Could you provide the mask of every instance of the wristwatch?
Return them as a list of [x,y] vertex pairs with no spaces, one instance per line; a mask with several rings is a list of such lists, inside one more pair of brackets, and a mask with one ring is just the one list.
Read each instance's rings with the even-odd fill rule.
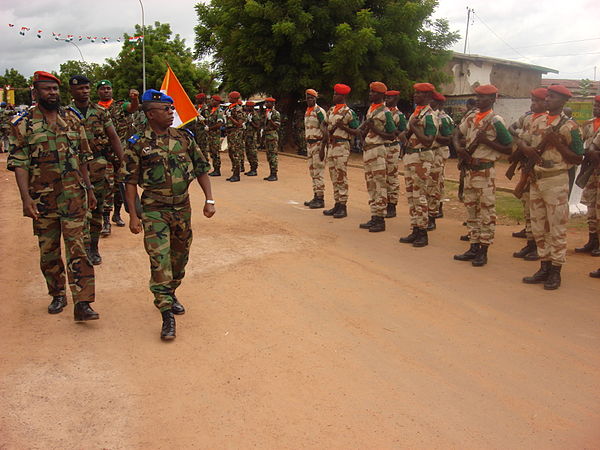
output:
[[206,200],[205,202],[206,204],[210,204],[214,205],[215,203],[215,201],[213,200]]

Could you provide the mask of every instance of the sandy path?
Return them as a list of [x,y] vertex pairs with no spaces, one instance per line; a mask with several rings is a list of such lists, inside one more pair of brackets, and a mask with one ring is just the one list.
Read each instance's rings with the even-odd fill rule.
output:
[[[517,228],[501,226],[487,266],[482,269],[451,260],[453,255],[466,247],[456,237],[464,231],[458,220],[442,219],[425,250],[399,244],[397,239],[409,229],[404,204],[385,233],[369,234],[356,226],[369,217],[362,170],[352,168],[349,217],[343,220],[330,219],[301,205],[311,194],[305,161],[282,157],[279,183],[264,183],[264,157],[261,153],[261,176],[232,185],[221,178],[213,181],[218,213],[210,221],[201,217],[202,194],[194,185],[194,242],[188,273],[177,295],[189,311],[178,319],[178,338],[170,344],[159,341],[160,319],[147,288],[148,264],[141,237],[115,227],[112,236],[100,242],[104,262],[97,270],[97,308],[102,319],[94,323],[74,324],[71,305],[58,317],[46,314],[48,299],[38,265],[38,251],[29,220],[20,216],[20,204],[12,174],[2,169],[0,183],[0,244],[3,323],[0,332],[0,448],[485,448],[599,448],[600,444],[600,284],[586,275],[600,265],[600,260],[570,252],[561,290],[546,293],[541,287],[523,285],[519,278],[536,270],[537,264],[514,260],[510,254],[522,244],[508,235]],[[584,240],[581,233],[571,236],[570,248]]]

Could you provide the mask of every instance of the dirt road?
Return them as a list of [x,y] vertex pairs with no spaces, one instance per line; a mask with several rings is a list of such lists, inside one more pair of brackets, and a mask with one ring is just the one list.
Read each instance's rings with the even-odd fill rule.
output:
[[[178,295],[188,312],[177,319],[178,337],[172,344],[159,341],[160,318],[147,287],[149,268],[141,237],[130,234],[127,228],[113,228],[113,235],[101,241],[102,265],[97,268],[97,323],[74,324],[71,305],[58,317],[46,314],[48,299],[38,265],[38,250],[29,219],[23,218],[13,175],[1,168],[0,193],[2,317],[0,332],[0,448],[469,448],[599,448],[600,442],[600,283],[586,275],[600,266],[600,259],[569,253],[561,290],[550,292],[520,283],[521,276],[535,272],[538,264],[516,260],[510,255],[523,244],[509,235],[516,227],[499,226],[489,265],[479,269],[451,259],[467,247],[456,238],[465,231],[457,219],[443,219],[423,250],[397,243],[408,230],[406,207],[401,203],[399,218],[387,221],[387,232],[374,234],[357,228],[369,216],[362,170],[351,168],[349,218],[334,220],[301,206],[311,192],[305,160],[281,157],[280,182],[265,183],[265,161],[261,153],[261,176],[230,185],[222,178],[213,180],[218,214],[209,221],[200,214],[203,197],[197,184],[192,188],[194,240],[189,269]],[[583,232],[570,238],[570,248],[583,241]],[[331,188],[327,181],[327,203],[331,205]]]

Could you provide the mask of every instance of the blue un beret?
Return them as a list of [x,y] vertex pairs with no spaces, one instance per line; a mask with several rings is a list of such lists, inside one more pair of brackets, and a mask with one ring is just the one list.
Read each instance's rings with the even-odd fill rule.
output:
[[173,99],[169,96],[157,90],[153,89],[149,89],[143,93],[141,100],[143,104],[143,102],[151,102],[166,103],[173,104]]

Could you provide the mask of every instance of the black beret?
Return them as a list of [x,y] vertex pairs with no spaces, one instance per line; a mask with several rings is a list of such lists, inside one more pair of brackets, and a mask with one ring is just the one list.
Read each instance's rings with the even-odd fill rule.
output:
[[69,85],[72,86],[77,85],[81,85],[90,84],[90,80],[86,77],[82,75],[75,75],[70,77],[69,81]]

